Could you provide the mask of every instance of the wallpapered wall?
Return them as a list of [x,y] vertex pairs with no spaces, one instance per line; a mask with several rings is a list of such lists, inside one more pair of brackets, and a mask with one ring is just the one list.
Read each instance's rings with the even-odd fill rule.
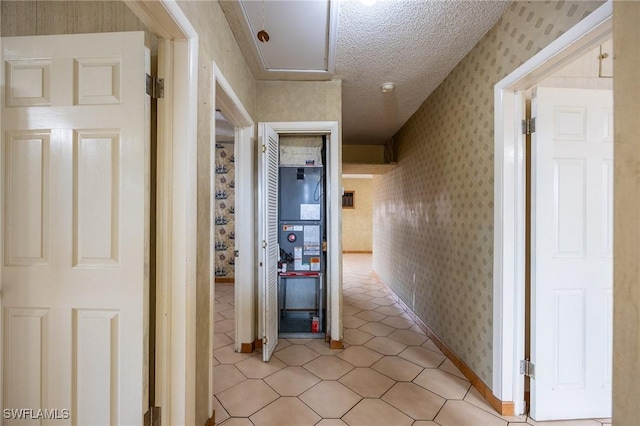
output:
[[209,346],[212,333],[209,321],[210,282],[215,269],[211,262],[211,254],[215,249],[215,238],[209,238],[213,215],[210,208],[211,185],[215,178],[215,164],[211,164],[211,120],[214,106],[211,101],[213,74],[212,60],[216,63],[249,114],[253,116],[256,91],[256,83],[244,59],[218,1],[193,1],[189,0],[177,2],[198,34],[198,83],[197,174],[197,231],[196,278],[196,356],[195,365],[196,395],[196,412],[194,424],[201,425],[212,415],[208,407],[211,400],[209,394],[209,369],[210,363]]
[[343,222],[343,252],[353,251],[366,252],[372,252],[373,203],[373,178],[343,178],[342,185],[345,191],[354,191],[354,209],[346,208],[342,208]]
[[233,143],[216,143],[215,172],[216,176],[215,185],[216,208],[215,213],[215,253],[217,260],[215,275],[216,279],[225,278],[234,279],[235,259],[234,253],[235,249],[235,183],[234,178],[235,168],[234,147]]
[[514,2],[499,21],[458,65],[395,136],[398,165],[394,170],[374,179],[374,215],[373,260],[375,271],[416,313],[488,386],[492,386],[493,302],[493,198],[494,143],[493,86],[500,80],[598,7],[603,2],[560,1]]
[[80,2],[45,0],[24,0],[14,1],[2,0],[0,4],[2,17],[1,32],[3,37],[43,35],[91,33],[129,31],[145,31],[145,45],[150,48],[151,55],[155,56],[157,49],[157,40],[129,8],[123,2],[105,1]]
[[640,269],[637,262],[640,252],[640,243],[637,237],[640,233],[640,174],[637,166],[640,161],[640,96],[640,83],[637,76],[640,64],[640,2],[613,2],[615,71],[614,91],[615,107],[615,129],[616,142],[614,163],[615,171],[614,209],[615,213],[614,258],[614,332],[613,375],[613,424],[624,425],[637,423],[638,385],[640,378],[640,364],[637,357],[640,352],[640,322],[638,318],[638,307],[640,303]]

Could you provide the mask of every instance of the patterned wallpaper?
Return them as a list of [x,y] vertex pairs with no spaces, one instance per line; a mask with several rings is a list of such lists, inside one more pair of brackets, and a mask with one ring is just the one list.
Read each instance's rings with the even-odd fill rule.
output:
[[493,174],[494,167],[493,87],[496,83],[598,7],[603,2],[561,1],[514,2],[494,27],[458,65],[394,137],[398,166],[390,172],[374,178],[374,213],[373,258],[375,271],[416,313],[488,386],[492,386],[493,304]]
[[211,118],[214,114],[215,105],[211,101],[213,77],[212,60],[217,65],[250,115],[255,118],[256,82],[252,75],[234,38],[223,11],[217,1],[187,1],[176,1],[198,34],[198,128],[197,133],[198,155],[197,216],[196,291],[196,338],[195,381],[196,415],[193,424],[203,425],[210,416],[209,406],[211,399],[209,395],[210,340],[213,335],[209,322],[210,312],[209,305],[211,285],[211,258],[218,254],[215,250],[215,236],[209,239],[211,228],[214,224],[216,213],[210,211],[211,191],[210,182],[216,183],[215,164],[211,164]]
[[235,247],[235,186],[234,175],[235,171],[234,146],[232,143],[216,143],[215,186],[216,209],[215,212],[215,250],[216,262],[215,278],[234,278],[235,257],[234,255]]

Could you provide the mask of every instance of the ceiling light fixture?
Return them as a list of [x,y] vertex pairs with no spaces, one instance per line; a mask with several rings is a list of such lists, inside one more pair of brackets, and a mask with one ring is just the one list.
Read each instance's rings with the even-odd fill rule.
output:
[[257,36],[258,40],[262,42],[268,42],[270,38],[268,33],[266,32],[265,27],[265,0],[263,0],[262,3],[262,30],[259,31],[256,36]]
[[387,82],[383,84],[382,84],[381,88],[383,93],[387,93],[393,91],[395,86],[393,82]]

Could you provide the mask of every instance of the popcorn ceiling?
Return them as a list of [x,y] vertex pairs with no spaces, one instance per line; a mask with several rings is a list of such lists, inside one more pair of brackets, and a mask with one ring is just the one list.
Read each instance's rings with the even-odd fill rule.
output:
[[[363,5],[358,1],[341,1],[338,29],[335,77],[343,79],[343,144],[380,144],[386,142],[410,117],[456,65],[476,44],[495,23],[511,3],[504,1],[380,1],[369,7]],[[395,83],[395,91],[382,94],[381,85],[388,81]]]

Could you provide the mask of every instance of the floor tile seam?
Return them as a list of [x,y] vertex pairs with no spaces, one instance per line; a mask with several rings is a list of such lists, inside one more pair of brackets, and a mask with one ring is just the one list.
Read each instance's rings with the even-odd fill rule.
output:
[[[375,349],[365,344],[363,346],[380,354],[384,356],[398,356],[399,354],[400,353],[406,349],[406,347],[396,353],[384,353],[377,349]],[[365,343],[370,343],[372,339]]]
[[[415,380],[422,372],[410,382],[422,388],[423,389],[428,391],[446,400],[447,401],[451,400],[452,401],[464,401],[464,397],[460,399],[447,397],[438,393],[435,391],[427,388],[420,384],[415,382]],[[428,369],[432,369],[433,370],[435,368],[431,368],[425,367],[423,371],[423,372]],[[469,391],[469,387],[465,393],[465,397]],[[471,386],[470,381],[469,384]],[[469,404],[472,405],[474,404]]]
[[353,367],[341,375],[336,379],[324,379],[320,377],[311,371],[307,369],[304,365],[300,366],[316,377],[321,381],[337,381],[341,378],[343,377],[357,367],[345,360],[341,360],[349,364],[349,365]]
[[382,399],[382,397],[378,398],[370,397],[362,397],[351,409],[340,418],[341,420],[349,425],[344,418],[344,417],[348,415],[348,413],[352,411],[354,408],[365,400],[378,400],[398,411],[400,412],[407,417],[413,420],[412,424],[417,420],[412,417],[408,414],[394,406],[388,402]]
[[[385,391],[379,396],[367,396],[363,395],[359,392],[357,390],[353,389],[346,384],[341,382],[338,380],[343,386],[345,386],[362,397],[362,399],[382,399],[382,397],[398,383],[398,381],[389,377],[389,379],[393,380],[393,384]],[[385,375],[377,371],[375,372],[382,375]],[[395,408],[399,410],[397,407],[393,407]],[[392,405],[388,403],[387,401],[387,404]],[[358,368],[362,368],[364,367],[360,367]]]
[[[247,376],[248,379],[259,380],[263,380],[280,371],[284,368],[286,368],[287,367],[282,367],[277,370],[262,377],[249,377]],[[240,368],[236,367],[237,368],[246,376],[246,375]]]
[[[322,421],[324,418],[318,413],[309,406],[297,396],[292,397],[290,396],[279,396],[279,398],[268,404],[257,412],[251,415],[253,416],[259,412],[276,403],[279,399],[286,398],[294,398],[301,402],[302,404],[308,408],[315,414],[321,418],[314,425]],[[255,421],[254,423],[249,417],[245,417],[254,425],[255,425]]]
[[426,391],[435,396],[444,400],[443,407],[446,402],[451,400],[456,401],[461,401],[460,399],[450,398],[448,398],[444,396],[439,394],[433,390],[426,388],[418,383],[412,381],[410,382],[398,382],[401,383],[411,383]]
[[[388,378],[394,382],[385,392],[378,397],[374,397],[362,395],[362,394],[348,385],[338,380],[338,382],[352,391],[356,393],[364,399],[364,398],[375,399],[382,399],[382,395],[386,394],[398,381],[387,376],[384,377]],[[370,369],[370,367],[359,367],[357,368],[366,369]],[[383,375],[383,374],[376,371],[376,373]],[[342,379],[344,379],[346,375],[341,378]],[[350,373],[354,372],[353,371],[353,370],[349,372]]]
[[[321,421],[325,419],[341,419],[350,411],[357,405],[362,401],[363,397],[356,393],[357,396],[361,397],[360,398],[351,408],[340,417],[324,417],[319,413],[312,407],[303,400],[300,396],[305,393],[309,391],[322,382],[319,382],[313,386],[308,389],[297,397],[299,400],[313,411],[319,416],[321,417]],[[335,381],[333,380],[322,380],[327,382],[331,381]],[[355,392],[349,388],[348,388],[351,392]],[[341,385],[347,387],[341,383],[340,382]],[[335,382],[339,383],[336,379]]]
[[[403,410],[389,402],[383,399],[384,395],[391,391],[391,390],[395,385],[389,389],[379,398],[396,409],[401,412],[405,415],[411,418],[415,421],[433,421],[437,416],[437,412],[432,419],[418,419],[412,416]],[[445,404],[448,400],[446,398],[442,398],[442,397],[427,389],[425,389],[421,387],[421,388],[434,395],[443,399],[444,399],[440,408],[441,409]],[[407,382],[403,382],[401,383],[405,383]]]
[[244,361],[243,360],[232,362],[222,362],[218,357],[214,356],[214,358],[219,364],[220,365],[234,365],[234,366],[240,362]]
[[446,362],[448,358],[447,358],[437,368],[434,368],[454,378],[462,380],[470,384],[471,384],[471,381],[465,377],[461,377],[451,373],[447,371],[440,368]]
[[[397,356],[408,361],[412,362],[412,361],[400,355],[406,351],[406,350],[411,348],[413,347],[417,348],[421,348],[431,352],[435,354],[440,355],[444,357],[445,358],[436,365],[438,366],[432,367],[422,367],[424,368],[437,369],[435,370],[440,369],[440,365],[441,367],[443,363],[445,363],[447,359],[445,355],[443,354],[439,354],[435,352],[421,346],[411,345],[406,348],[396,356]],[[451,374],[447,372],[443,370],[446,373]]]
[[[463,399],[461,401],[471,406],[471,407],[479,409],[485,413],[492,415],[494,417],[499,420],[506,422],[507,425],[512,422],[503,418],[495,413],[488,411],[483,408],[469,402]],[[469,393],[473,387],[473,385],[472,384],[468,391]]]
[[[512,423],[508,420],[507,420],[501,416],[496,414],[495,410],[491,409],[491,411],[481,406],[479,406],[468,401],[466,401],[466,397],[469,396],[473,389],[477,390],[473,384],[470,384],[472,385],[468,388],[467,392],[462,400],[468,404],[472,406],[482,410],[487,413],[492,415],[508,423]],[[449,373],[445,371],[445,373],[451,374]]]
[[[249,380],[252,378],[250,378],[243,373],[235,364],[222,364],[225,365],[233,365],[236,370],[245,377],[245,380]],[[235,386],[238,384],[234,385]]]
[[[228,416],[229,415],[230,417],[228,418],[232,418],[231,417],[226,408],[222,403],[215,393],[213,396],[217,401],[220,406],[224,409]],[[227,421],[226,419],[225,422]]]
[[278,396],[278,398],[283,397],[278,391],[267,382],[263,379],[259,379],[263,381],[265,385],[266,385],[275,392]]
[[407,383],[411,382],[412,383],[425,369],[425,367],[420,366],[408,360],[403,360],[407,362],[408,362],[417,367],[421,369],[411,380],[397,380],[381,371],[378,370],[374,368],[374,365],[381,360],[379,360],[370,367],[369,368],[373,369],[379,373],[384,375],[397,382],[398,383]]
[[[366,321],[366,323],[359,327],[357,328],[359,328],[368,324],[375,323],[379,323],[383,324],[380,321],[382,321],[384,319],[388,318],[388,316],[386,316],[379,321],[378,321],[367,320],[359,317],[356,315],[352,315],[355,317],[360,319],[364,321]],[[364,312],[366,311],[361,311]],[[383,315],[385,314],[380,314]]]
[[240,384],[245,382],[247,380],[251,380],[247,378],[245,378],[245,379],[233,385],[223,389],[213,394],[216,396],[220,395],[226,391]]
[[[230,419],[232,417],[241,418],[245,418],[249,419],[249,417],[255,414],[263,408],[265,407],[262,407],[251,413],[245,416],[232,416],[230,412],[229,408],[226,407],[219,398],[218,399],[222,406],[225,410],[230,415]],[[278,396],[275,400],[268,404],[266,405],[269,405],[274,402],[278,399],[280,398],[279,393]]]
[[[322,381],[324,381],[324,379],[323,379],[317,375],[316,374],[305,367],[306,364],[300,367],[306,370],[304,371],[306,371],[314,376],[320,380],[321,381],[315,384],[314,385],[314,386],[321,382]],[[311,388],[307,389],[308,390]]]
[[361,399],[342,415],[340,418],[344,423],[350,426],[353,426],[345,420],[344,419],[360,402],[364,400],[364,398],[361,398]]
[[435,422],[439,425],[441,425],[441,423],[439,423],[438,424],[435,419],[437,418],[449,401],[449,400],[445,398],[445,403],[443,404],[442,405],[436,414],[435,413],[434,419],[433,421]]
[[[235,417],[241,418],[245,418],[249,420],[251,422],[250,417],[254,415],[267,406],[278,400],[280,397],[278,393],[278,397],[274,400],[269,403],[263,407],[260,408],[250,414],[249,414],[245,416],[237,416]],[[229,411],[227,408],[227,412]],[[226,410],[226,407],[225,408]],[[252,422],[253,424],[253,421]]]

